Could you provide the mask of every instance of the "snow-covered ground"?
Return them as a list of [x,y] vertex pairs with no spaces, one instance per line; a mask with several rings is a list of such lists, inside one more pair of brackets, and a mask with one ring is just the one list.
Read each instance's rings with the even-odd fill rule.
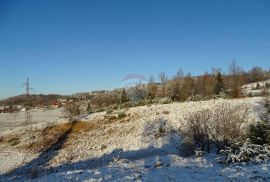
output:
[[[14,129],[18,127],[23,126],[25,123],[25,112],[18,112],[14,113],[0,113],[0,132],[6,130],[10,129]],[[63,114],[62,109],[34,109],[36,110],[31,110],[30,114],[31,116],[31,120],[33,123],[50,122],[57,120],[62,117],[63,117]]]
[[[29,141],[25,139],[21,139],[21,143],[15,146],[11,146],[0,142],[0,181],[25,181],[26,179],[36,181],[270,181],[269,167],[270,163],[255,164],[243,163],[235,165],[222,165],[215,162],[215,154],[210,154],[200,158],[191,157],[189,158],[180,157],[179,152],[181,138],[178,131],[185,125],[184,117],[190,113],[203,108],[207,108],[211,109],[221,103],[228,102],[234,104],[243,104],[250,107],[249,120],[250,123],[258,120],[260,114],[264,111],[263,106],[263,98],[257,97],[244,99],[226,100],[221,99],[215,100],[196,102],[175,103],[164,105],[156,105],[131,108],[126,111],[127,117],[120,119],[115,119],[114,114],[96,113],[85,117],[85,121],[92,126],[91,130],[74,134],[68,137],[60,148],[56,148],[51,150],[46,153],[30,152],[22,146]],[[24,129],[5,132],[5,135],[18,135],[22,138],[28,138]],[[165,132],[160,135],[160,128],[165,128]],[[35,128],[41,128],[45,126],[36,124]],[[17,168],[12,173],[6,174],[15,168]]]
[[[270,84],[270,79],[267,80],[259,82],[257,82],[249,84],[242,86],[243,89],[243,93],[247,96],[261,96],[264,91],[264,86],[265,88],[266,84]],[[266,89],[270,92],[270,88]],[[257,89],[257,84],[260,87],[258,88]]]

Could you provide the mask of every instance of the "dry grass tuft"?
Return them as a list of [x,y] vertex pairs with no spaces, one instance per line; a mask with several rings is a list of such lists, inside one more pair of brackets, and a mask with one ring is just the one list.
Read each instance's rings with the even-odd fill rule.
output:
[[41,135],[36,139],[38,140],[25,146],[25,149],[28,150],[35,152],[42,152],[50,148],[53,144],[57,143],[61,136],[63,136],[67,131],[71,129],[72,125],[71,123],[63,123],[65,124],[52,125],[47,127],[41,131]]
[[77,135],[82,133],[91,131],[95,129],[96,128],[96,124],[85,122],[79,121],[74,124],[70,123],[71,122],[61,124],[53,125],[47,127],[41,131],[41,135],[38,137],[36,141],[32,143],[25,146],[24,148],[31,151],[36,152],[41,152],[45,151],[58,142],[60,138],[64,135],[71,129],[68,139],[70,139],[77,136]]
[[97,124],[96,123],[92,123],[80,121],[81,122],[76,122],[73,127],[72,130],[72,134],[78,134],[86,132],[89,132],[97,128]]
[[11,146],[15,146],[21,143],[20,138],[18,137],[14,137],[10,139],[9,138],[8,142]]
[[4,136],[0,137],[0,143],[5,144],[7,144],[11,146],[16,146],[21,143],[21,140],[19,136],[17,135],[15,135],[11,134],[13,135],[8,135],[4,137],[2,137]]

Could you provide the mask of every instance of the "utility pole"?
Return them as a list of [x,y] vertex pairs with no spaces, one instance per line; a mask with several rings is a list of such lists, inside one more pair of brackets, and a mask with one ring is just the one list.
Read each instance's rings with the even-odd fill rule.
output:
[[26,96],[26,100],[25,113],[25,123],[26,125],[30,125],[29,132],[29,137],[31,133],[31,127],[32,129],[31,122],[30,107],[30,89],[33,89],[31,88],[30,87],[29,78],[27,77],[26,83],[23,84],[26,90],[25,92]]

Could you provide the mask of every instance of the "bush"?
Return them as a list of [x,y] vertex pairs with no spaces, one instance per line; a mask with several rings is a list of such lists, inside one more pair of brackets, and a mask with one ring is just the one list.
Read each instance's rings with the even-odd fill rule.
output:
[[252,142],[248,137],[244,143],[233,141],[231,141],[229,145],[223,150],[220,153],[220,157],[216,158],[217,162],[222,163],[229,164],[227,163],[246,162],[252,161],[255,162],[259,162],[267,160],[269,160],[270,156],[270,146],[268,145],[259,145],[252,143]]
[[255,124],[251,124],[249,128],[248,135],[247,135],[249,139],[253,142],[252,143],[260,145],[269,144],[270,144],[270,124],[266,115],[265,115],[260,122],[258,122]]
[[106,114],[110,114],[113,113],[113,109],[107,109],[106,112]]
[[121,119],[125,118],[127,116],[125,112],[119,112],[118,114],[118,118]]
[[68,117],[70,122],[73,121],[76,116],[80,115],[81,111],[80,110],[80,105],[76,103],[72,102],[73,103],[68,103],[65,107],[64,111],[66,116]]
[[269,98],[265,98],[265,108],[266,108],[268,113],[270,113],[270,99]]
[[133,107],[142,106],[148,105],[147,104],[147,100],[140,100],[136,102],[134,102]]
[[21,142],[19,138],[15,137],[13,139],[12,137],[9,141],[8,139],[8,143],[12,146],[15,146],[19,144],[21,143],[19,142]]
[[[189,143],[193,143],[195,144],[194,148],[200,148],[201,150],[205,150],[207,147],[207,151],[210,152],[210,135],[208,127],[211,115],[210,110],[203,110],[192,113],[187,117],[189,118],[186,118],[188,125],[187,132],[185,137],[190,138],[186,141],[189,141]],[[194,142],[190,142],[191,139]]]
[[182,143],[180,149],[180,154],[185,157],[187,157],[195,154],[196,146],[193,138],[188,137],[184,137],[182,141]]
[[168,104],[172,103],[172,99],[168,98],[163,98],[159,100],[159,104]]
[[196,94],[197,95],[193,95],[187,98],[187,101],[195,101],[193,102],[200,101],[209,100],[213,97],[207,96],[203,96]]
[[124,103],[119,106],[119,109],[124,109],[132,107],[134,107],[134,104],[131,102],[126,102],[128,103]]
[[244,136],[244,131],[243,133],[242,125],[247,119],[248,108],[243,105],[232,105],[228,103],[225,103],[216,105],[213,109],[205,109],[189,114],[185,119],[187,123],[187,130],[183,133],[184,137],[194,141],[188,143],[194,143],[194,148],[197,148],[199,150],[210,152],[213,143],[216,148],[218,153],[227,145],[229,141]]
[[104,112],[106,110],[103,108],[99,108],[95,111],[98,112]]
[[259,162],[263,161],[268,160],[270,159],[270,126],[269,119],[267,115],[263,115],[265,116],[261,117],[261,121],[254,124],[251,124],[247,133],[247,138],[244,142],[233,140],[231,140],[225,148],[220,153],[221,156],[217,158],[217,161],[221,163],[225,163],[246,162],[250,161]]

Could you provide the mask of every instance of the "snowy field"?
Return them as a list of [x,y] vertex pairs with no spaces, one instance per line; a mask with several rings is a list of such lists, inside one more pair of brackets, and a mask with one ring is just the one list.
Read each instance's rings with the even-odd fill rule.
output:
[[[263,92],[264,89],[263,89],[266,84],[270,84],[270,79],[268,80],[267,80],[256,83],[253,83],[242,86],[243,90],[243,93],[247,96],[261,96]],[[269,90],[267,91],[270,92],[270,88],[269,88],[265,90]],[[257,84],[259,85],[259,88],[257,88]]]
[[[23,181],[27,180],[36,181],[163,181],[270,181],[270,162],[257,164],[245,163],[230,165],[222,165],[215,162],[216,154],[210,154],[199,158],[191,157],[187,158],[179,156],[179,149],[181,142],[181,138],[178,133],[179,129],[185,126],[184,116],[203,108],[213,108],[221,103],[228,102],[234,104],[243,104],[249,106],[250,110],[248,124],[258,120],[260,114],[264,111],[263,102],[263,98],[257,97],[244,99],[226,100],[221,99],[208,101],[194,102],[175,103],[164,105],[156,105],[131,108],[126,111],[127,117],[120,119],[107,119],[112,118],[113,114],[109,116],[105,113],[98,113],[87,116],[85,120],[89,124],[91,124],[91,130],[70,135],[60,147],[54,148],[46,153],[31,152],[23,147],[27,142],[27,135],[24,130],[20,130],[5,132],[5,134],[13,135],[18,134],[21,138],[21,143],[16,146],[11,146],[7,144],[0,144],[0,181]],[[164,135],[157,135],[162,125],[165,129]],[[37,129],[44,125],[36,125]]]
[[[3,131],[11,129],[16,129],[16,128],[24,125],[25,123],[25,112],[19,112],[15,113],[0,113],[0,132]],[[37,110],[31,110],[31,119],[32,123],[51,122],[59,119],[63,117],[63,113],[61,109],[48,109],[44,110],[40,109],[35,109]]]

